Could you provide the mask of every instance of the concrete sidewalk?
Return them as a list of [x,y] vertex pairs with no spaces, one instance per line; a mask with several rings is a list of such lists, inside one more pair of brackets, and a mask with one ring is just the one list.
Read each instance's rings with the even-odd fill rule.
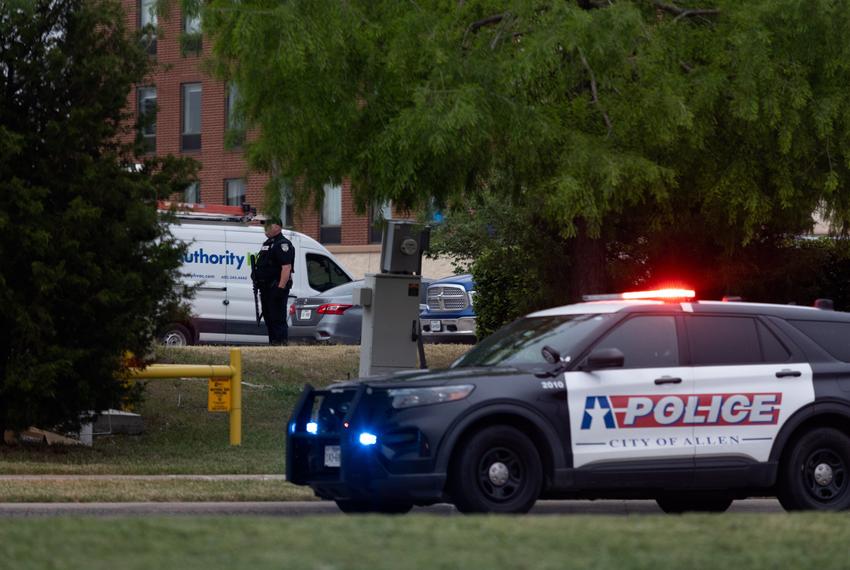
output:
[[285,475],[279,474],[237,474],[203,475],[192,474],[180,475],[111,475],[107,474],[99,475],[67,474],[46,474],[42,475],[0,475],[0,482],[5,481],[83,481],[116,480],[162,481],[167,480],[214,481],[286,481]]

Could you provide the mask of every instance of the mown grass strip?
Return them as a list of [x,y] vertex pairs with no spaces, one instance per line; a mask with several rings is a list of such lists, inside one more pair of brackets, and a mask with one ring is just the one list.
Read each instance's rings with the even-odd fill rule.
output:
[[152,480],[50,480],[44,481],[28,480],[24,481],[0,481],[0,502],[16,503],[25,502],[186,502],[209,501],[297,501],[314,500],[314,495],[309,488],[296,486],[282,481],[250,481]]
[[129,570],[159,567],[208,570],[212,568],[291,569],[447,569],[496,568],[558,570],[569,568],[630,570],[746,568],[750,570],[789,568],[845,569],[850,566],[850,520],[842,514],[602,517],[598,516],[554,517],[436,517],[432,516],[382,517],[311,517],[295,519],[230,517],[217,519],[194,517],[125,519],[58,518],[0,520],[0,559],[8,570],[86,568],[90,570],[121,568]]

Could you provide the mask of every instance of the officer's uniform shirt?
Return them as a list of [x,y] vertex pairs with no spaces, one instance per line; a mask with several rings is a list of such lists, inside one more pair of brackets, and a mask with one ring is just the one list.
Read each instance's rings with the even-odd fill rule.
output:
[[278,286],[282,267],[286,265],[291,265],[290,280],[294,269],[295,247],[282,233],[267,239],[263,244],[260,251],[257,267],[257,275],[258,279],[262,284]]

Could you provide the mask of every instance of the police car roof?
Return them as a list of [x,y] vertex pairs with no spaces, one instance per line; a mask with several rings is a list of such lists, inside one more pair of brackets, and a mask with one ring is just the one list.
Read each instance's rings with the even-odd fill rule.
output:
[[538,311],[527,316],[540,317],[581,314],[596,314],[626,312],[685,312],[697,314],[704,313],[719,313],[774,316],[784,318],[807,320],[836,321],[850,321],[850,313],[838,311],[824,310],[812,307],[804,306],[741,302],[703,301],[689,302],[675,302],[655,300],[618,300],[616,301],[601,301],[585,302]]

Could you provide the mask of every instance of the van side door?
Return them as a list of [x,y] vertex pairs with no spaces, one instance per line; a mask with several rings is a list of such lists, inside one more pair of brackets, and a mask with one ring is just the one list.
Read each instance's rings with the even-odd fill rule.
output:
[[250,256],[258,253],[266,236],[261,231],[244,228],[227,228],[227,242],[228,250],[234,257],[234,261],[229,267],[227,281],[227,297],[229,310],[227,315],[226,334],[226,343],[233,344],[257,343],[264,344],[268,342],[267,330],[264,321],[257,325],[250,260]]
[[227,249],[225,231],[219,227],[200,228],[194,225],[191,229],[177,225],[172,230],[175,236],[187,244],[187,250],[184,255],[181,273],[186,284],[195,287],[195,295],[192,301],[192,318],[200,342],[223,342],[225,338],[225,328],[228,310],[227,293],[227,265],[221,262],[221,258]]

